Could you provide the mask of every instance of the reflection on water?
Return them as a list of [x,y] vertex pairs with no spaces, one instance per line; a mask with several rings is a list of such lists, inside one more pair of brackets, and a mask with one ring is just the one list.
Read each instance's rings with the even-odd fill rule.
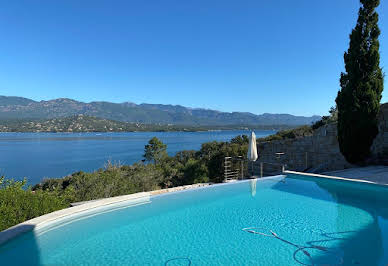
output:
[[[34,227],[33,225],[19,225],[17,229],[15,227],[14,231],[25,231],[27,232],[16,239],[11,240],[5,245],[0,245],[0,258],[3,254],[7,254],[13,260],[4,262],[4,258],[1,260],[0,265],[41,265],[39,245],[38,245],[35,233],[32,231]],[[21,250],[20,246],[20,241],[23,241],[23,247]],[[28,257],[27,259],[24,252],[28,251]]]
[[[322,238],[315,240],[308,241],[307,243],[312,246],[317,245],[329,247],[337,252],[334,253],[326,252],[318,252],[312,256],[312,261],[316,264],[330,264],[334,263],[335,259],[342,259],[335,264],[346,265],[385,265],[388,261],[388,242],[383,240],[388,238],[388,188],[380,186],[355,183],[353,182],[341,182],[330,180],[296,176],[289,176],[289,178],[296,178],[302,181],[298,186],[285,186],[280,183],[275,188],[288,192],[301,194],[310,197],[325,201],[336,202],[335,232],[325,232],[325,228],[322,228]],[[311,185],[315,183],[315,188],[311,190]],[[306,186],[310,188],[305,190]]]
[[255,197],[256,193],[256,189],[257,179],[253,179],[251,180],[250,181],[250,185],[251,193],[252,197]]
[[[30,239],[20,239],[9,245],[0,247],[0,260],[5,265],[13,265],[15,255],[22,250],[24,255],[17,258],[24,265],[32,265],[38,260],[41,265],[78,265],[82,264],[99,265],[126,264],[149,265],[191,263],[196,265],[383,265],[387,263],[388,234],[387,197],[387,188],[373,186],[345,183],[329,180],[286,177],[286,182],[282,182],[284,177],[279,177],[243,181],[151,197],[151,203],[93,216],[86,219],[80,219],[40,235],[29,235]],[[38,248],[39,255],[34,254]]]

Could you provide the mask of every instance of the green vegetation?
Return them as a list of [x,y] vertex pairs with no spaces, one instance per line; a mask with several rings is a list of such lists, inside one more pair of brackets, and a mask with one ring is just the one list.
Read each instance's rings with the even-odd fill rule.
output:
[[261,142],[265,142],[277,140],[291,139],[300,138],[298,137],[312,136],[313,132],[313,126],[302,126],[297,128],[293,129],[284,130],[280,131],[275,134],[268,136],[264,138],[259,138],[257,139],[257,143]]
[[338,108],[338,135],[341,152],[350,163],[359,163],[365,160],[370,153],[370,147],[378,132],[377,124],[377,120],[383,88],[383,74],[379,64],[380,59],[379,50],[379,43],[378,39],[380,32],[378,25],[378,15],[375,10],[379,4],[380,0],[361,0],[362,5],[359,11],[359,15],[357,23],[350,36],[350,43],[349,48],[344,57],[346,73],[342,73],[340,80],[341,89],[338,93],[336,101]]
[[[148,124],[136,123],[122,122],[81,115],[70,116],[70,117],[41,120],[0,120],[0,131],[3,132],[124,132],[147,131],[190,131],[194,129],[188,127],[169,125]],[[201,131],[201,128],[197,129]]]
[[44,180],[41,184],[36,185],[31,189],[34,191],[39,191],[43,193],[48,192],[56,193],[67,201],[68,205],[72,202],[86,201],[90,200],[117,196],[126,194],[130,194],[138,192],[154,190],[160,188],[163,181],[163,176],[162,169],[152,164],[146,164],[138,163],[128,166],[122,166],[109,163],[104,168],[91,173],[81,172],[74,173],[70,176],[62,178],[53,178]]
[[0,179],[0,231],[22,222],[47,213],[70,206],[64,196],[59,196],[54,189],[50,192],[44,191],[32,191],[30,187],[29,189],[24,189],[26,181],[21,181],[5,180],[2,176]]
[[157,132],[158,131],[197,131],[245,129],[250,128],[268,130],[290,128],[290,126],[245,126],[241,125],[217,126],[192,126],[157,124],[133,123],[116,121],[89,116],[81,115],[76,115],[68,117],[42,120],[33,119],[35,120],[14,119],[12,120],[0,120],[0,132],[124,132],[147,131]]
[[148,161],[153,161],[155,165],[162,162],[168,155],[167,154],[167,145],[166,145],[156,137],[153,137],[145,147],[144,155],[143,157]]
[[[321,120],[317,121],[313,124],[310,126],[304,125],[306,126],[302,126],[295,128],[282,130],[277,132],[278,133],[263,138],[259,138],[257,139],[257,143],[263,142],[267,142],[277,140],[293,139],[298,138],[309,136],[312,136],[314,131],[322,126],[332,123],[336,123],[338,120],[338,111],[336,107],[332,107],[329,111],[330,115],[328,116],[323,116]],[[248,141],[248,137],[244,136],[247,140],[245,141]]]
[[314,130],[319,128],[320,127],[331,123],[335,123],[338,122],[338,111],[337,107],[331,107],[329,111],[330,116],[323,116],[322,119],[316,122],[312,125],[312,129]]
[[149,191],[158,189],[205,182],[223,182],[223,164],[225,156],[246,156],[248,140],[247,136],[239,136],[228,142],[215,142],[204,143],[199,151],[182,151],[173,156],[168,156],[166,152],[166,145],[156,138],[152,138],[145,147],[144,159],[152,163],[136,163],[132,165],[118,165],[108,162],[104,169],[100,169],[92,173],[78,172],[66,177],[47,179],[31,188],[25,188],[26,181],[20,182],[9,180],[0,179],[0,231],[29,219],[60,209],[69,207],[71,202],[77,202],[129,194],[144,191]]

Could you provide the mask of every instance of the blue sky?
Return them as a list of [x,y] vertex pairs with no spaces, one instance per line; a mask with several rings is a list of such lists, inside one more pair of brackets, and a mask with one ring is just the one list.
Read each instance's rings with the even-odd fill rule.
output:
[[[90,0],[23,1],[13,0],[0,2],[0,95],[15,95],[41,100],[63,97],[84,101],[101,101],[176,104],[229,111],[245,111],[255,113],[289,113],[297,115],[325,114],[333,104],[339,87],[338,79],[343,67],[343,54],[349,43],[348,36],[356,22],[359,0],[328,0],[322,1],[300,0],[293,1],[287,0],[184,0],[122,0],[108,1]],[[388,1],[382,1],[379,8],[381,35],[380,39],[381,65],[386,70],[388,62]],[[388,102],[388,90],[383,95],[382,102]]]

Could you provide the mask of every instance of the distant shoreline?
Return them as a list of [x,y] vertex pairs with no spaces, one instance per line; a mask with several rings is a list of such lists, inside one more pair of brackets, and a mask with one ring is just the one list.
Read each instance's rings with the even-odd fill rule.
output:
[[68,117],[48,119],[24,119],[0,120],[0,132],[29,133],[88,133],[86,132],[97,133],[114,132],[118,133],[123,132],[207,132],[214,131],[237,130],[273,130],[277,131],[281,130],[294,128],[298,126],[282,125],[246,125],[242,124],[238,125],[187,125],[165,124],[152,124],[137,122],[125,122],[105,119],[91,116],[76,115]]
[[282,130],[277,128],[269,129],[252,128],[246,129],[241,129],[237,128],[235,129],[231,129],[209,130],[167,130],[151,131],[153,130],[147,131],[0,131],[0,133],[30,133],[28,134],[35,133],[40,133],[61,134],[68,134],[89,133],[143,133],[160,132],[158,133],[167,132],[188,132],[186,133],[195,132],[212,132],[233,131],[252,131],[256,130],[265,131],[275,131]]
[[[163,141],[168,146],[167,151],[170,156],[174,156],[177,152],[185,150],[190,151],[199,151],[203,143],[226,142],[239,135],[247,135],[248,131],[230,131],[204,132],[150,132],[100,133],[96,132],[78,133],[6,133],[0,134],[0,142],[4,156],[0,156],[0,174],[9,179],[22,180],[26,176],[29,185],[37,184],[45,178],[60,178],[80,171],[91,172],[104,168],[108,161],[125,165],[131,165],[142,160],[145,146],[151,138],[156,137]],[[273,131],[266,131],[255,131],[258,137],[265,137],[277,133]],[[24,164],[20,168],[20,162]]]

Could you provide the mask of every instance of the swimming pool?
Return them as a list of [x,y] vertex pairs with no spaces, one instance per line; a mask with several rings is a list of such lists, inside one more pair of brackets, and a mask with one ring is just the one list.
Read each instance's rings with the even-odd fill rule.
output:
[[315,264],[338,265],[386,265],[388,261],[388,188],[382,186],[345,181],[330,180],[290,174],[286,177],[282,176],[217,185],[186,191],[153,196],[148,203],[103,213],[70,222],[49,230],[38,230],[26,233],[8,242],[0,247],[0,257],[1,265],[310,265]]

